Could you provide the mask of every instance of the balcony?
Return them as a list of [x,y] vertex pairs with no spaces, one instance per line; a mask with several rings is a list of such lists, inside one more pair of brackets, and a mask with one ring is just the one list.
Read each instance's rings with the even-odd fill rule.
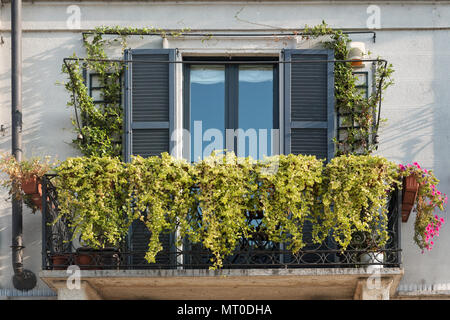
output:
[[[388,233],[390,239],[386,245],[375,252],[369,250],[370,240],[358,235],[345,251],[340,250],[339,245],[330,238],[319,245],[312,243],[311,226],[305,225],[304,234],[307,245],[297,253],[289,251],[286,243],[269,242],[263,232],[252,235],[251,239],[242,239],[233,254],[225,258],[221,270],[208,270],[211,266],[211,254],[199,246],[186,243],[181,247],[176,247],[173,235],[161,235],[164,250],[156,255],[156,263],[148,263],[144,258],[148,242],[148,236],[139,222],[132,225],[127,238],[119,248],[99,250],[82,248],[76,239],[71,241],[72,235],[64,219],[52,223],[58,215],[58,196],[52,183],[53,175],[46,175],[43,180],[42,241],[42,279],[61,295],[67,294],[72,298],[73,292],[67,293],[66,280],[71,273],[65,269],[71,265],[78,265],[81,270],[85,298],[132,299],[148,298],[153,299],[241,299],[348,299],[361,297],[368,280],[375,275],[380,276],[383,293],[369,293],[377,295],[395,294],[395,289],[403,273],[401,266],[400,231],[401,215],[401,192],[397,189],[389,195]],[[250,224],[258,225],[261,217],[255,215],[247,217]]]

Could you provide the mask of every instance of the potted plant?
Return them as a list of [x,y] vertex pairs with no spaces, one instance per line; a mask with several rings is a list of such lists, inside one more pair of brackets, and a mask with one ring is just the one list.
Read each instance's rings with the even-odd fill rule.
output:
[[379,237],[376,232],[376,230],[372,231],[361,231],[355,232],[352,236],[352,240],[350,245],[350,249],[355,250],[354,258],[353,259],[357,262],[361,263],[360,267],[367,267],[369,264],[376,268],[383,268],[383,264],[385,259],[385,255],[379,244]]
[[[434,213],[436,209],[444,211],[444,205],[448,203],[448,198],[446,194],[438,190],[437,188],[439,181],[435,176],[432,170],[428,170],[421,167],[416,161],[413,164],[399,165],[399,170],[402,176],[406,178],[413,176],[418,184],[418,189],[414,203],[415,205],[416,219],[414,223],[414,241],[424,253],[424,249],[431,250],[434,244],[433,239],[439,235],[439,230],[446,220]],[[407,181],[405,187],[408,188],[408,184]],[[411,186],[414,182],[410,182]]]
[[127,166],[118,159],[114,158],[86,157],[68,159],[55,168],[57,175],[54,181],[57,192],[60,212],[54,223],[64,216],[73,235],[72,241],[78,236],[81,246],[76,250],[75,261],[82,269],[116,268],[120,260],[119,247],[127,234],[129,227],[135,216],[131,206],[132,198],[132,191],[127,179]]
[[42,191],[41,180],[42,176],[51,170],[52,166],[48,157],[44,158],[44,160],[35,157],[28,160],[17,161],[14,156],[5,154],[0,159],[0,170],[8,175],[8,178],[3,180],[2,185],[8,188],[10,196],[18,200],[23,200],[26,205],[32,209],[33,213],[42,209]]
[[51,263],[53,271],[54,270],[66,270],[68,266],[74,264],[74,258],[73,254],[69,253],[57,253],[50,256]]

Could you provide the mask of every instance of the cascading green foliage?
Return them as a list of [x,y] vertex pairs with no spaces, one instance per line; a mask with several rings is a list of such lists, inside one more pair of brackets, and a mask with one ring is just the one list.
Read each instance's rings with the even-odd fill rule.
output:
[[238,242],[241,237],[248,237],[250,229],[246,216],[251,192],[255,185],[251,183],[251,176],[252,166],[251,161],[247,158],[237,158],[231,154],[223,155],[212,154],[211,156],[199,162],[194,165],[194,178],[197,185],[197,189],[194,195],[198,201],[199,211],[195,213],[200,224],[198,231],[198,238],[193,240],[200,240],[204,247],[210,250],[214,256],[214,262],[216,266],[221,266],[223,257],[232,253]]
[[347,155],[333,158],[325,168],[322,194],[323,212],[314,212],[317,221],[313,234],[322,236],[331,235],[344,251],[349,244],[355,232],[367,232],[375,235],[378,247],[385,245],[388,239],[387,226],[388,219],[387,214],[387,195],[400,183],[398,168],[396,164],[378,156],[363,156]]
[[[150,262],[155,262],[155,255],[163,249],[158,236],[165,232],[177,233],[178,244],[184,239],[200,245],[212,254],[212,268],[222,267],[224,258],[232,254],[241,238],[251,238],[262,233],[271,241],[288,243],[290,251],[297,252],[305,246],[303,231],[306,221],[313,223],[314,243],[321,243],[327,235],[332,235],[344,251],[354,232],[375,230],[379,235],[377,244],[380,248],[387,242],[386,205],[389,191],[394,187],[399,175],[397,166],[381,157],[363,156],[338,156],[326,165],[313,156],[297,155],[281,155],[257,162],[246,158],[238,158],[232,154],[221,155],[215,154],[199,162],[192,164],[174,158],[165,153],[160,157],[135,157],[131,163],[125,164],[114,158],[84,157],[67,159],[57,167],[56,185],[59,197],[61,213],[69,222],[74,234],[79,234],[86,244],[98,248],[119,244],[124,238],[132,221],[139,219],[144,222],[151,234],[146,259]],[[261,223],[257,226],[249,222],[257,216]]]
[[306,221],[311,221],[311,213],[318,209],[320,186],[322,182],[323,162],[317,159],[313,156],[299,156],[291,154],[286,156],[282,155],[271,158],[268,162],[263,162],[259,164],[256,170],[258,176],[257,199],[259,199],[260,209],[264,214],[262,222],[269,237],[273,241],[280,242],[289,241],[289,249],[296,252],[306,245],[303,241],[303,227]]
[[135,211],[139,212],[140,218],[144,222],[151,234],[149,245],[149,249],[146,257],[149,262],[155,262],[155,255],[163,249],[159,239],[159,235],[164,232],[172,232],[178,229],[179,241],[186,235],[195,235],[197,225],[195,220],[191,218],[190,214],[196,210],[196,200],[193,196],[194,182],[193,168],[185,161],[181,160],[177,160],[165,153],[160,157],[150,157],[145,159],[139,156],[133,158],[132,162],[127,166],[127,174],[129,178],[131,188],[134,192]]
[[57,219],[63,216],[74,233],[74,237],[81,235],[81,242],[94,248],[103,248],[118,245],[124,238],[132,221],[137,217],[131,206],[133,198],[131,185],[128,181],[128,174],[127,167],[118,158],[100,157],[93,156],[89,157],[69,158],[61,163],[55,170],[58,176],[55,180],[57,190],[60,213]]

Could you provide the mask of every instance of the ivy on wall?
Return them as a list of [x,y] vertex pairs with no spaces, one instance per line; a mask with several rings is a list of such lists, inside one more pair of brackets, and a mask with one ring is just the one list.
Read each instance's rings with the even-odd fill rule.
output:
[[[121,157],[122,153],[123,120],[122,93],[122,75],[127,64],[117,60],[110,60],[105,50],[115,44],[119,44],[123,53],[127,46],[127,38],[131,35],[144,35],[177,36],[181,33],[175,32],[168,33],[160,29],[152,28],[139,29],[126,27],[97,27],[93,33],[83,33],[83,44],[86,51],[86,58],[82,59],[73,54],[70,61],[65,61],[61,70],[68,75],[69,81],[65,83],[65,88],[70,94],[68,105],[75,108],[75,117],[72,121],[78,135],[73,141],[74,145],[86,156],[100,156]],[[92,73],[97,75],[102,100],[102,104],[96,104],[90,94],[83,74]]]
[[[374,78],[376,90],[367,98],[361,94],[357,87],[357,78],[353,73],[351,62],[339,62],[334,64],[335,88],[335,104],[337,113],[341,116],[343,126],[348,127],[345,131],[344,137],[335,139],[337,154],[368,154],[377,149],[378,140],[376,135],[380,121],[376,117],[382,97],[382,93],[393,84],[392,75],[394,71],[392,65],[380,60],[375,62],[376,65]],[[352,40],[340,30],[335,30],[327,26],[325,22],[314,27],[306,27],[304,33],[309,35],[302,37],[309,38],[329,37],[321,43],[326,47],[334,50],[335,60],[348,60],[348,45]]]
[[[121,83],[122,74],[127,64],[117,60],[109,60],[106,51],[111,45],[119,43],[123,52],[127,47],[127,40],[129,36],[138,35],[180,36],[185,30],[169,33],[157,28],[98,27],[91,33],[83,34],[83,43],[86,50],[86,58],[82,59],[74,55],[63,66],[63,72],[69,75],[69,81],[64,85],[72,97],[67,105],[75,107],[76,118],[72,121],[79,136],[73,141],[76,147],[85,155],[120,157],[122,152],[123,118],[123,111],[121,103],[122,88]],[[337,154],[370,154],[377,146],[376,132],[380,121],[376,117],[383,91],[393,83],[391,77],[393,70],[391,65],[380,60],[376,62],[375,82],[377,89],[368,99],[359,92],[356,86],[357,77],[353,74],[353,70],[350,62],[335,62],[335,104],[337,112],[342,116],[343,123],[347,128],[343,138],[335,139]],[[307,39],[327,36],[327,40],[323,41],[323,45],[334,50],[336,60],[346,60],[348,55],[348,44],[351,40],[342,31],[332,29],[324,22],[318,26],[305,28],[303,37]],[[97,105],[90,96],[83,75],[83,70],[97,74],[102,88],[101,93],[104,103]]]

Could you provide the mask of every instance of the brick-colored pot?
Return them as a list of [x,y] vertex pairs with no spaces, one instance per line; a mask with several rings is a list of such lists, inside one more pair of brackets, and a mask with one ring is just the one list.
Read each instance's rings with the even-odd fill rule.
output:
[[31,196],[31,199],[34,204],[40,209],[38,210],[42,210],[42,186],[41,181],[40,179],[36,177],[32,177],[21,182],[21,187],[24,193]]
[[412,209],[414,206],[417,196],[419,188],[419,184],[416,179],[415,175],[411,175],[404,178],[403,182],[402,201],[402,222],[407,222]]
[[54,270],[66,270],[67,268],[70,264],[70,255],[68,254],[56,254],[51,257],[51,258],[53,269]]
[[42,195],[42,185],[39,178],[38,178],[34,176],[34,177],[21,181],[21,187],[24,193],[27,194],[38,194]]

